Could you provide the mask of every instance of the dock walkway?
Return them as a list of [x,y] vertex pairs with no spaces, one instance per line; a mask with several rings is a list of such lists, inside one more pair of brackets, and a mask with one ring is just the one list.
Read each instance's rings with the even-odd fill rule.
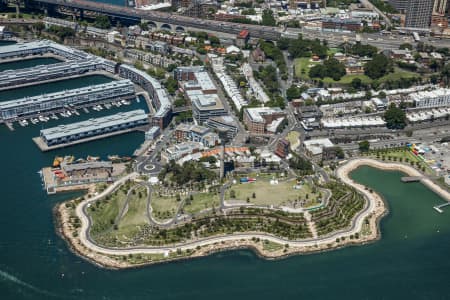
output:
[[425,177],[421,176],[405,176],[401,178],[401,181],[405,183],[414,182],[418,182],[420,181]]

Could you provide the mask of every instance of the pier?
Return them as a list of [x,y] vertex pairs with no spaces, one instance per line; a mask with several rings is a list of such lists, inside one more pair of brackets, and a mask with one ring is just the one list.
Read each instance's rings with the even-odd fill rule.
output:
[[103,70],[109,70],[110,66],[106,60],[99,58],[91,59],[67,62],[57,63],[49,65],[39,66],[16,70],[9,70],[0,73],[0,88],[12,88],[22,84],[33,83],[38,84],[45,80],[66,77],[74,75],[78,75],[79,76],[85,73]]
[[38,116],[49,115],[59,111],[63,111],[69,107],[74,108],[79,108],[117,100],[134,98],[134,86],[130,80],[121,80],[104,84],[94,85],[77,89],[66,90],[59,92],[46,94],[1,102],[0,105],[0,121],[18,121],[22,119]]
[[443,210],[442,209],[447,206],[450,206],[450,202],[449,202],[439,205],[433,207],[437,212],[442,213],[443,213]]
[[134,111],[124,112],[113,115],[65,125],[61,125],[56,127],[45,129],[40,131],[40,136],[32,139],[40,149],[42,151],[47,151],[82,143],[133,131],[138,130],[143,127],[147,126],[149,122],[148,117],[144,110],[139,109]]
[[420,182],[423,178],[423,176],[406,176],[401,178],[401,181],[405,183],[416,182]]

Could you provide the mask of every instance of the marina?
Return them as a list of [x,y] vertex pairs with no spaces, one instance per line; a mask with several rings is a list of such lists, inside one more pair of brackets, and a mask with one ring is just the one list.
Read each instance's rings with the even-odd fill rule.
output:
[[[103,84],[85,87],[78,89],[64,91],[32,97],[27,97],[20,99],[0,102],[0,121],[18,121],[25,118],[33,118],[37,116],[40,121],[49,121],[45,115],[54,115],[55,112],[60,112],[62,117],[68,116],[66,113],[79,115],[77,108],[94,105],[100,106],[99,103],[108,102],[118,99],[129,98],[134,98],[134,87],[130,80],[122,80]],[[73,110],[68,110],[69,106]]]

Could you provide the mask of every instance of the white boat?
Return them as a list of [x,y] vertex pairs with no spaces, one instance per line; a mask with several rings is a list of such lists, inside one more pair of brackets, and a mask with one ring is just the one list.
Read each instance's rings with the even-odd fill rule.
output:
[[42,116],[38,116],[39,121],[43,122],[47,122],[49,120],[46,120],[46,118]]
[[122,104],[119,100],[117,103],[116,101],[117,107],[123,106],[122,105]]
[[84,109],[83,107],[83,111],[86,113],[89,113],[89,111],[86,107]]
[[52,114],[51,117],[51,119],[56,120],[58,120],[58,117],[54,114]]
[[108,103],[104,104],[104,105],[106,109],[110,109],[111,108],[111,104]]
[[136,98],[136,102],[139,103],[140,103],[140,97],[138,95]]
[[123,100],[120,102],[124,105],[128,105],[132,104],[128,101],[124,99],[125,100]]
[[25,127],[26,126],[24,122],[24,120],[19,120],[18,122],[20,126]]
[[33,119],[30,119],[33,124],[37,124],[39,121],[39,120],[35,118],[31,118]]
[[104,109],[103,108],[101,105],[98,105],[98,107],[100,111]]
[[69,117],[73,114],[69,111],[66,111],[66,115]]
[[22,120],[23,125],[25,126],[29,125],[28,121],[24,119],[25,120]]
[[81,114],[76,110],[73,110],[73,113],[78,116]]

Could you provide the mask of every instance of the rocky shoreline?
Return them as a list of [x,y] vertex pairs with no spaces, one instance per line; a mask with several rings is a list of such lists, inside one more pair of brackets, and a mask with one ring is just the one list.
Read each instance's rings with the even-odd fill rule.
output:
[[[223,251],[242,249],[249,249],[255,252],[259,257],[272,260],[285,258],[294,255],[305,254],[332,250],[349,246],[366,244],[378,240],[381,236],[379,228],[379,222],[388,212],[386,203],[382,197],[365,186],[355,182],[349,177],[350,173],[361,166],[369,166],[385,170],[394,170],[403,172],[411,176],[423,176],[421,173],[411,167],[397,163],[385,163],[370,159],[361,158],[348,161],[337,170],[336,175],[343,182],[353,187],[366,197],[368,204],[366,215],[357,217],[355,229],[340,233],[337,239],[335,234],[328,238],[324,236],[316,241],[299,241],[277,242],[283,247],[279,249],[270,251],[264,248],[265,240],[276,241],[277,237],[272,237],[259,233],[241,233],[240,237],[231,235],[218,237],[210,243],[198,244],[197,248],[189,247],[192,252],[188,254],[176,255],[176,250],[181,249],[187,253],[188,247],[178,246],[172,246],[161,247],[160,253],[165,253],[163,257],[156,259],[150,258],[146,260],[145,256],[141,262],[131,261],[126,257],[142,254],[143,256],[159,252],[153,247],[147,251],[144,246],[141,251],[135,250],[102,248],[99,244],[92,248],[90,242],[81,239],[83,226],[74,226],[73,218],[78,218],[79,207],[85,200],[78,202],[76,209],[66,207],[66,202],[56,205],[55,210],[58,232],[68,243],[73,252],[85,259],[101,267],[113,269],[134,268],[159,263],[196,258]],[[432,182],[429,178],[424,178],[422,182],[428,187],[450,201],[450,194]],[[366,226],[367,234],[362,234],[362,226]],[[358,232],[359,238],[349,238]],[[68,202],[75,203],[74,199]]]

